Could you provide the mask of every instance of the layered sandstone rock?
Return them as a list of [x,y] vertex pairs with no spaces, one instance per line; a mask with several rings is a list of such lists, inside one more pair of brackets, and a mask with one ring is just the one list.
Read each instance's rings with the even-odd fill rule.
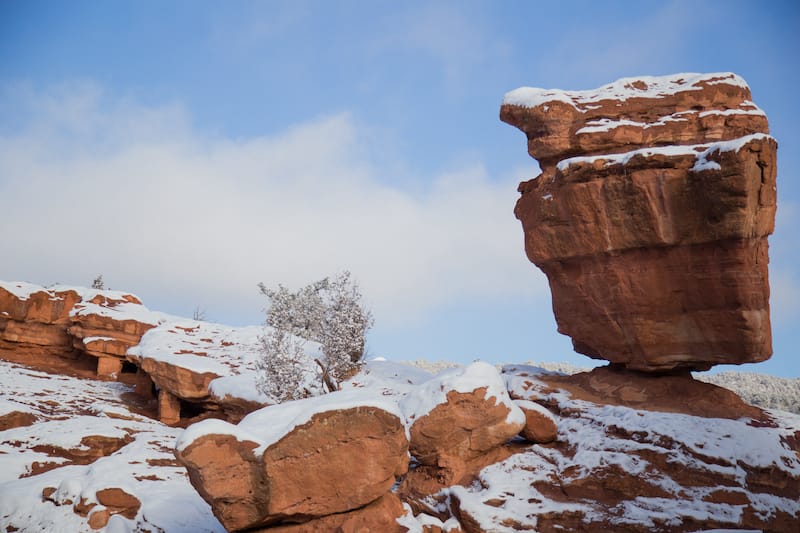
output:
[[180,417],[180,402],[194,411],[214,411],[215,416],[221,412],[229,422],[237,423],[247,414],[271,402],[255,387],[256,361],[261,355],[259,336],[264,333],[261,326],[233,327],[207,322],[172,317],[145,333],[137,346],[127,350],[127,359],[133,362],[148,376],[159,391],[160,418],[167,423],[175,423]]
[[399,412],[391,404],[359,391],[338,392],[327,396],[268,407],[250,414],[236,426],[216,420],[207,420],[189,427],[176,446],[176,456],[187,468],[193,486],[211,506],[214,513],[227,530],[231,531],[282,524],[301,523],[331,515],[353,511],[372,504],[389,493],[397,477],[404,474],[408,467],[408,442]]
[[280,525],[252,530],[248,533],[317,533],[331,531],[346,533],[374,532],[387,533],[407,533],[408,529],[400,525],[397,521],[405,512],[401,501],[395,494],[387,493],[375,501],[361,508],[352,511],[324,516],[300,524]]
[[31,359],[38,358],[39,362],[45,362],[47,358],[75,358],[79,353],[97,357],[97,375],[114,379],[122,369],[127,350],[139,342],[143,334],[159,322],[161,315],[147,310],[136,296],[122,292],[59,286],[47,288],[20,282],[0,282],[0,352],[13,356],[22,352]]
[[705,369],[715,364],[765,361],[771,354],[767,237],[773,231],[776,202],[776,142],[769,136],[766,116],[753,103],[746,82],[732,74],[683,74],[658,78],[623,79],[597,90],[569,92],[524,88],[506,94],[500,118],[526,132],[529,153],[541,163],[542,175],[521,185],[515,213],[523,225],[527,256],[548,275],[559,331],[572,337],[575,351],[643,371],[665,371],[675,368]]
[[0,354],[11,354],[23,349],[33,357],[55,357],[74,358],[76,353],[72,345],[72,339],[65,330],[70,325],[70,312],[75,304],[82,299],[75,290],[46,290],[42,287],[20,282],[0,283]]

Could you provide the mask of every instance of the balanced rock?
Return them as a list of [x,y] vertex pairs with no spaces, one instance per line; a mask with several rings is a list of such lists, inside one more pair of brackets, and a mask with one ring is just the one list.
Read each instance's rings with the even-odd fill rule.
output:
[[734,73],[627,78],[592,91],[567,91],[521,88],[506,94],[499,117],[527,134],[529,154],[540,162],[542,174],[520,185],[515,214],[522,223],[527,255],[548,276],[559,331],[571,337],[576,351],[641,371],[662,372],[677,368],[706,369],[714,365],[763,361],[771,356],[767,236],[773,232],[776,206],[776,142],[768,134],[766,115],[752,102],[748,85]]
[[356,510],[375,502],[389,493],[397,478],[408,469],[408,444],[401,416],[394,403],[364,391],[353,390],[266,407],[247,416],[237,426],[217,420],[206,420],[191,426],[181,435],[176,447],[176,456],[187,468],[191,482],[200,495],[210,504],[215,515],[227,530],[231,531],[282,524],[301,523],[329,515]]

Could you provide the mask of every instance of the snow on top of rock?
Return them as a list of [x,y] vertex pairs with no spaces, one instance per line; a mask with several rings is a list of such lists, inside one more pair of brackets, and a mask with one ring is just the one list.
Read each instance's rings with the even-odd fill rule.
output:
[[514,403],[518,406],[528,411],[534,411],[547,419],[551,421],[556,425],[558,424],[556,417],[547,409],[541,405],[533,401],[521,399],[519,400],[514,400]]
[[512,424],[525,422],[525,415],[510,398],[503,379],[494,366],[488,363],[479,361],[462,368],[455,368],[442,371],[436,376],[413,389],[400,401],[400,406],[408,421],[421,418],[433,410],[436,406],[446,403],[448,392],[453,391],[464,393],[469,393],[482,388],[486,388],[485,399],[495,398],[495,404],[503,404],[510,410],[506,421]]
[[354,376],[342,384],[342,389],[359,388],[371,389],[386,397],[394,397],[398,402],[420,384],[429,380],[434,376],[430,371],[407,364],[389,361],[371,360],[365,362],[360,371]]
[[750,101],[746,101],[741,104],[739,108],[721,110],[715,109],[699,112],[692,110],[678,112],[660,117],[652,122],[640,122],[627,119],[616,119],[602,118],[588,121],[586,125],[576,131],[575,135],[597,134],[595,133],[607,132],[620,127],[634,127],[643,129],[664,126],[671,122],[680,122],[688,120],[687,115],[691,115],[697,113],[699,117],[718,116],[745,115],[750,115],[767,116],[763,111]]
[[[601,405],[574,399],[566,392],[552,390],[535,377],[544,372],[537,368],[508,366],[504,370],[505,379],[518,394],[535,396],[557,403],[560,410],[571,413],[558,419],[559,440],[570,453],[564,453],[555,448],[538,446],[481,470],[478,482],[466,487],[455,486],[443,490],[439,495],[456,497],[462,510],[475,520],[480,529],[511,533],[515,528],[504,524],[523,524],[535,526],[539,515],[567,512],[583,513],[585,522],[609,520],[614,524],[633,524],[656,529],[667,520],[678,526],[685,520],[695,522],[739,523],[743,507],[710,501],[707,497],[716,490],[726,490],[726,486],[682,485],[665,472],[653,472],[648,454],[662,455],[669,463],[684,465],[687,469],[734,481],[733,487],[744,495],[766,516],[782,511],[794,516],[800,515],[800,502],[747,490],[747,473],[742,466],[781,470],[793,476],[800,474],[800,458],[785,443],[800,427],[800,416],[775,413],[776,428],[758,427],[748,419],[733,420],[697,417],[683,414],[639,410],[621,406]],[[566,487],[600,475],[610,469],[631,473],[668,494],[664,498],[643,496],[623,501],[611,509],[596,501],[580,499],[564,502],[553,500],[536,487],[550,486],[556,481]]]
[[[70,317],[93,315],[110,318],[117,321],[124,321],[128,320],[155,326],[168,321],[173,320],[177,317],[162,312],[152,311],[142,304],[131,302],[105,294],[101,295],[109,299],[103,303],[94,303],[90,301],[97,294],[84,297],[82,301],[76,304],[70,312]],[[120,295],[128,295],[125,293],[116,293]]]
[[622,78],[596,89],[575,91],[567,91],[559,89],[546,89],[527,87],[520,87],[505,94],[502,104],[531,108],[554,102],[566,103],[580,110],[580,106],[585,106],[605,100],[618,100],[622,101],[632,98],[657,98],[685,91],[701,90],[703,85],[727,84],[748,89],[747,83],[735,73],[682,73],[663,76],[643,76]]
[[46,291],[48,290],[38,285],[25,282],[5,281],[0,281],[0,288],[4,289],[21,300],[25,300],[29,299],[31,295],[38,292]]
[[672,156],[692,155],[696,156],[696,162],[691,170],[695,172],[710,169],[719,169],[718,163],[708,160],[711,154],[733,151],[737,152],[743,147],[754,140],[773,139],[769,135],[762,133],[756,133],[731,140],[693,145],[673,145],[641,148],[627,152],[615,154],[604,154],[588,156],[578,156],[565,159],[557,163],[557,169],[562,172],[572,165],[605,161],[604,166],[625,165],[635,156],[648,157],[657,155]]
[[255,442],[258,446],[253,452],[259,456],[269,447],[291,432],[294,428],[310,421],[314,415],[330,411],[344,410],[361,407],[375,407],[391,413],[403,421],[403,417],[395,401],[390,397],[385,397],[370,389],[351,389],[338,391],[320,396],[282,403],[265,407],[249,414],[236,425],[219,420],[208,419],[189,426],[178,439],[175,446],[176,450],[183,451],[197,439],[209,434],[232,435],[238,440]]
[[[138,344],[128,350],[127,355],[135,357],[159,361],[199,373],[212,373],[222,377],[243,374],[254,376],[256,368],[256,361],[261,355],[261,346],[259,338],[264,332],[264,328],[260,326],[233,327],[209,322],[174,317],[145,333]],[[251,384],[245,379],[216,385],[218,393],[261,402],[260,397],[255,391],[254,379]],[[304,344],[305,355],[308,359],[309,368],[313,368],[313,358],[321,356],[321,346],[317,343],[309,341]],[[240,392],[236,391],[235,386],[242,386]]]
[[256,377],[253,373],[249,372],[243,374],[224,376],[215,379],[210,382],[208,390],[211,396],[220,400],[229,397],[237,398],[256,403],[263,404],[271,403],[271,399],[257,388],[256,381]]

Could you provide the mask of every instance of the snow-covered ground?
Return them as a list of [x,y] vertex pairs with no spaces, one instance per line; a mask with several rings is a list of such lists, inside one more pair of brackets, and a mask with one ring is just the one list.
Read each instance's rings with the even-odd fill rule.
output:
[[[16,411],[33,414],[37,419],[32,425],[0,431],[0,529],[7,531],[70,533],[91,532],[86,519],[73,512],[73,504],[85,499],[87,503],[96,502],[96,491],[106,488],[119,488],[141,500],[141,509],[132,521],[117,515],[111,519],[105,531],[118,533],[146,530],[172,532],[224,532],[207,505],[190,485],[184,468],[176,463],[173,453],[175,440],[182,431],[133,412],[122,396],[132,390],[123,384],[47,374],[0,360],[0,416]],[[93,440],[107,443],[112,440],[123,446],[107,457],[101,457],[88,464],[77,464],[68,457],[89,454],[93,436],[105,438]],[[53,498],[63,506],[44,500],[41,493],[48,487],[57,489]],[[47,464],[55,468],[41,472]]]
[[[743,510],[741,505],[708,501],[715,487],[689,485],[648,463],[648,454],[662,454],[668,461],[744,484],[740,460],[757,467],[777,468],[791,475],[800,475],[800,458],[781,441],[800,429],[800,416],[774,411],[776,428],[755,427],[746,420],[706,419],[672,413],[647,412],[618,406],[596,405],[572,399],[565,393],[550,393],[549,400],[573,416],[556,416],[563,449],[534,445],[482,471],[476,484],[446,488],[432,500],[432,510],[447,514],[455,507],[490,531],[512,531],[521,526],[536,528],[541,516],[577,515],[590,522],[604,517],[619,525],[634,524],[656,528],[683,520],[736,524]],[[90,532],[86,518],[73,512],[75,502],[95,503],[98,490],[117,487],[141,501],[141,507],[132,519],[116,514],[101,531],[118,533],[145,530],[176,533],[225,531],[190,484],[184,469],[175,462],[173,451],[182,433],[137,413],[131,389],[124,384],[51,375],[0,360],[0,417],[15,411],[35,416],[35,424],[0,431],[0,529],[30,532]],[[360,402],[372,395],[383,403],[399,406],[400,414],[407,398],[423,391],[433,375],[415,365],[373,360],[346,385],[341,397],[357,395]],[[645,485],[658,493],[608,505],[581,498],[565,499],[546,487],[585,483],[585,477],[616,468],[639,475]],[[734,492],[750,500],[763,516],[778,512],[800,515],[800,503],[735,487]],[[325,398],[316,398],[282,410],[291,415],[286,427],[308,418],[301,406],[319,407]],[[403,517],[402,522],[416,532],[423,524],[454,525],[426,515]],[[503,377],[509,389],[524,388],[516,370],[506,368]],[[91,448],[99,443],[119,449],[107,456],[92,457]],[[475,365],[473,371],[496,375],[491,365]],[[41,494],[49,488],[56,491],[46,500]],[[530,376],[542,371],[527,367]]]

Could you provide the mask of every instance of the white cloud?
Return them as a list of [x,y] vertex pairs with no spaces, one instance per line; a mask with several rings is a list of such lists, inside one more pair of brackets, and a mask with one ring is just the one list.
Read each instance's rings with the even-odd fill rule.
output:
[[277,136],[245,139],[207,138],[193,131],[181,106],[151,107],[111,99],[95,86],[82,84],[45,93],[25,93],[28,103],[40,110],[13,133],[0,137],[0,194],[3,198],[0,279],[18,278],[40,283],[61,282],[87,284],[100,271],[111,286],[139,293],[150,306],[188,313],[201,303],[215,319],[236,321],[237,309],[261,310],[255,283],[299,285],[342,269],[353,271],[380,320],[397,323],[427,314],[439,305],[462,301],[474,304],[543,291],[546,284],[524,257],[522,232],[512,213],[518,176],[492,181],[480,165],[454,169],[449,173],[428,177],[430,188],[410,193],[373,165],[366,130],[347,112],[293,126]]

